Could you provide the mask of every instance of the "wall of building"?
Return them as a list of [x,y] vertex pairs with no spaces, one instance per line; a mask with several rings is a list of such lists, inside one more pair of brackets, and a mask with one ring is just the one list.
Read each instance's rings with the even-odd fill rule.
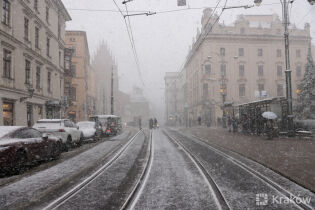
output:
[[[65,9],[61,1],[39,1],[38,9],[34,9],[34,1],[10,1],[11,5],[10,18],[9,26],[2,24],[0,26],[0,35],[1,39],[0,54],[1,57],[0,62],[1,69],[0,86],[0,100],[2,104],[6,101],[11,101],[14,105],[14,125],[27,125],[27,121],[26,110],[27,104],[32,104],[32,116],[29,125],[32,125],[38,118],[38,107],[42,107],[42,117],[46,117],[45,114],[46,105],[54,101],[61,101],[63,94],[63,56],[59,56],[59,52],[63,53],[64,47],[64,40],[65,22],[70,20],[70,16]],[[11,73],[11,78],[4,78],[3,57],[3,53],[4,49],[8,50],[12,52]],[[29,84],[25,84],[25,60],[30,61],[30,80]],[[24,20],[26,17],[29,21],[28,39],[26,39],[24,31]],[[39,47],[35,48],[35,27],[39,27]],[[40,87],[36,87],[36,68],[40,66]],[[0,110],[0,125],[4,125],[3,112],[3,108],[1,105]],[[46,50],[47,37],[50,37],[50,45],[49,56],[47,55]],[[48,91],[48,72],[51,72],[51,91]],[[48,23],[46,20],[46,7],[49,7],[49,16]],[[0,13],[1,18],[3,19],[3,11],[1,8]],[[58,35],[58,22],[60,25],[60,35]],[[33,97],[31,97],[30,91],[34,89]],[[56,113],[60,109],[54,106]],[[0,5],[2,9],[3,3],[1,0]]]

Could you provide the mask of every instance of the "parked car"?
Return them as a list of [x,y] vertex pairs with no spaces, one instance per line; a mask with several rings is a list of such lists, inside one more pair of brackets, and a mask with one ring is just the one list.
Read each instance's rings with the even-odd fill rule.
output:
[[97,115],[89,118],[89,121],[96,122],[97,125],[101,126],[102,130],[102,135],[110,136],[111,135],[116,135],[122,130],[121,119],[119,116],[113,115]]
[[32,127],[37,129],[43,133],[48,133],[62,139],[62,141],[64,145],[64,150],[68,150],[73,144],[75,144],[79,146],[82,144],[83,140],[83,135],[82,131],[80,131],[77,125],[70,120],[66,119],[41,119],[43,120],[38,120],[34,126]]
[[78,122],[77,125],[78,126],[80,131],[82,131],[84,138],[84,139],[93,138],[95,140],[99,140],[101,136],[102,133],[101,126],[97,126],[96,122],[86,121],[81,121],[83,122]]
[[61,139],[54,137],[49,137],[37,130],[32,128],[15,126],[0,126],[0,169],[1,173],[12,174],[18,174],[23,170],[25,166],[34,164],[44,160],[57,159],[59,158],[61,152],[61,148],[62,144]]

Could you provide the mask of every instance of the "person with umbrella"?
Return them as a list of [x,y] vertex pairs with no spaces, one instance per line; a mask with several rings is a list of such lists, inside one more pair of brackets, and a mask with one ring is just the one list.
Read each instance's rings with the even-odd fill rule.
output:
[[263,114],[262,112],[262,117],[266,120],[265,123],[265,133],[267,137],[267,139],[271,139],[275,136],[274,121],[277,117],[277,115],[273,112],[264,112]]

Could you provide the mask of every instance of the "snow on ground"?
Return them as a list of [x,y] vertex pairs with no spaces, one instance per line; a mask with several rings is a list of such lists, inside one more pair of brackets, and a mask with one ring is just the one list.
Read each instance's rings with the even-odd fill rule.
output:
[[[274,188],[251,173],[232,162],[231,160],[217,153],[203,145],[195,142],[188,138],[180,138],[180,141],[191,151],[195,154],[198,154],[198,158],[203,162],[208,172],[221,191],[223,195],[229,204],[232,209],[240,209],[257,208],[256,201],[256,194],[267,194],[270,198],[273,196],[283,197],[283,195]],[[266,208],[273,210],[285,209],[283,210],[292,209],[299,209],[294,205],[289,203],[285,203],[279,204],[270,200]]]
[[35,200],[45,192],[49,191],[53,186],[62,184],[63,180],[72,176],[88,167],[93,164],[118,145],[126,141],[127,135],[128,137],[128,132],[124,132],[124,133],[114,138],[110,141],[106,141],[88,150],[83,153],[78,155],[59,164],[30,176],[8,185],[0,188],[0,209],[6,209],[9,207],[17,205],[23,203],[27,203]]
[[134,209],[179,209],[183,210],[185,209],[189,210],[196,209],[200,210],[205,209],[218,209],[215,203],[215,201],[205,181],[191,160],[178,148],[160,131],[154,131],[153,135],[154,151],[154,156],[152,168],[149,174],[149,177],[137,203],[136,204]]
[[148,141],[145,141],[143,133],[140,133],[132,143],[128,147],[122,155],[109,167],[103,172],[94,180],[73,196],[57,209],[66,209],[64,210],[73,209],[118,209],[122,205],[134,184],[134,182],[138,179],[137,177],[143,169],[143,163],[145,158],[142,155],[146,156],[142,152],[147,150]]

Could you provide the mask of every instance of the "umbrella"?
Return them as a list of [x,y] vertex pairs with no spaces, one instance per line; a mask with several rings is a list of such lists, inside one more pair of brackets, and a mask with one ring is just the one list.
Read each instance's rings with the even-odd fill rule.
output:
[[262,116],[267,119],[272,119],[272,120],[277,118],[277,115],[273,112],[265,112],[261,114],[263,115]]

